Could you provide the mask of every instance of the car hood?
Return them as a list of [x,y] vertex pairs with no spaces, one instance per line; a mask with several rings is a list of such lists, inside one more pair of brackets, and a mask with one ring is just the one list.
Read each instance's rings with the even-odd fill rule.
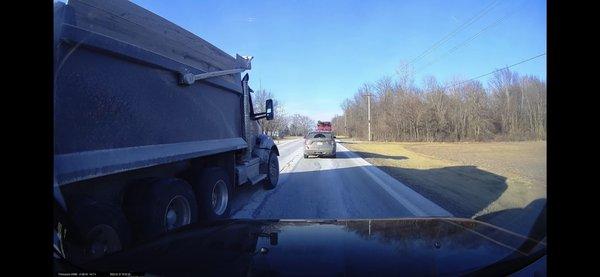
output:
[[[169,276],[186,274],[197,275],[211,274],[220,275],[286,275],[293,274],[312,275],[358,275],[384,273],[394,275],[452,275],[485,272],[506,273],[515,272],[517,264],[522,267],[545,254],[545,242],[539,242],[476,220],[449,218],[413,218],[409,219],[363,220],[224,220],[196,224],[127,250],[81,265],[84,270],[119,272],[124,271],[150,273]],[[516,264],[512,261],[522,261]]]

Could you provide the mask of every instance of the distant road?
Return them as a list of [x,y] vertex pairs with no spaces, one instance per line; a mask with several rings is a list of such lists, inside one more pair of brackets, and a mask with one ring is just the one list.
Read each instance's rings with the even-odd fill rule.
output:
[[280,178],[276,189],[267,192],[260,187],[246,189],[232,199],[232,218],[303,219],[316,219],[381,218],[427,216],[452,216],[451,214],[364,160],[338,143],[337,148],[337,158],[303,158],[303,139],[283,141],[278,145],[280,153]]

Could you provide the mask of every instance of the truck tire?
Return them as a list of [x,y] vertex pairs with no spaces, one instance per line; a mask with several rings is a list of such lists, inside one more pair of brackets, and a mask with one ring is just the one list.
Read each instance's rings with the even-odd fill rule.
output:
[[264,189],[269,190],[274,189],[276,186],[278,181],[279,175],[279,165],[277,156],[275,152],[274,151],[270,151],[270,152],[267,164],[261,166],[261,174],[266,174],[267,176],[264,183]]
[[107,254],[119,251],[129,246],[131,239],[131,230],[128,222],[122,211],[119,207],[104,203],[101,203],[89,198],[85,198],[74,204],[72,216],[72,221],[76,229],[71,230],[77,232],[76,238],[80,247],[74,247],[70,249],[74,261],[86,261],[101,257]]
[[126,195],[125,202],[126,212],[128,217],[132,223],[135,232],[139,240],[146,240],[195,222],[197,219],[197,202],[193,191],[190,185],[184,180],[173,178],[162,178],[160,179],[151,179],[141,184],[132,184]]
[[192,182],[199,208],[198,211],[201,219],[221,219],[229,217],[230,211],[230,206],[231,184],[228,175],[224,169],[219,167],[210,167],[202,170],[197,175],[192,177]]
[[305,154],[303,156],[305,159],[309,157],[307,156],[309,155]]

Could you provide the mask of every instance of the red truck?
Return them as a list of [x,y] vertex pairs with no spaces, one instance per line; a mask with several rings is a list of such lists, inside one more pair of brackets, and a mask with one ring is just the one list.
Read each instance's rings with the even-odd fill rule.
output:
[[331,122],[328,122],[318,121],[317,126],[317,131],[326,131],[331,132],[332,130]]

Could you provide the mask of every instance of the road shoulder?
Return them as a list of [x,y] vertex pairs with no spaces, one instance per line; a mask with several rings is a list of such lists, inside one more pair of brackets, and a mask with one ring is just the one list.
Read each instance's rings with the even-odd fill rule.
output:
[[[489,151],[498,152],[503,149],[502,155],[507,155],[505,147],[488,147],[482,143],[473,144],[463,143],[459,145],[444,143],[392,143],[345,141],[344,145],[382,170],[452,213],[458,217],[484,219],[489,222],[519,232],[527,230],[526,223],[539,214],[546,201],[546,185],[537,185],[531,180],[497,170],[493,170],[478,161],[485,159],[489,163],[494,161],[489,158],[495,155]],[[510,166],[522,166],[526,163],[533,164],[540,164],[529,160],[537,158],[541,159],[546,157],[538,157],[534,155],[525,155],[526,151],[521,151],[520,158],[526,161],[516,161]],[[414,151],[415,144],[422,148],[430,148],[426,154]],[[459,152],[467,152],[459,157],[455,148],[461,147]],[[431,156],[437,153],[450,153],[438,156]]]

